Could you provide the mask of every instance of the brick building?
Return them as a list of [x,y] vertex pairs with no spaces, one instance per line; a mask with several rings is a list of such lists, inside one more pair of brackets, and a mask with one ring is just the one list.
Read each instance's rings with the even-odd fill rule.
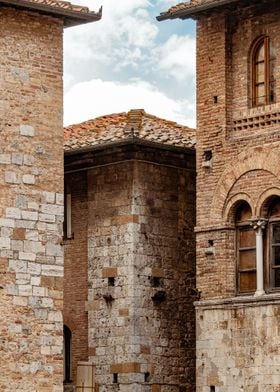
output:
[[0,48],[1,53],[0,92],[0,229],[0,390],[4,392],[58,392],[63,390],[63,363],[62,359],[63,327],[62,313],[63,303],[63,256],[61,246],[63,214],[63,134],[62,115],[63,111],[62,86],[62,42],[63,28],[100,19],[101,15],[90,12],[86,7],[77,7],[65,2],[54,0],[2,0],[0,4]]
[[195,245],[194,240],[195,206],[195,171],[194,130],[146,114],[143,110],[133,110],[128,113],[106,116],[77,125],[65,129],[65,184],[66,198],[64,308],[64,321],[68,339],[66,389],[70,391],[75,384],[79,386],[76,371],[80,361],[88,361],[95,365],[95,380],[100,392],[119,391],[132,392],[143,391],[162,392],[193,391],[195,380],[195,322],[193,302],[196,298],[195,283]]
[[181,3],[159,16],[159,20],[178,18],[194,18],[197,23],[197,216],[196,228],[197,248],[196,272],[197,287],[201,294],[201,300],[196,303],[197,345],[197,392],[212,392],[280,392],[280,339],[279,335],[280,295],[280,236],[280,173],[279,169],[280,125],[280,79],[280,4],[278,0],[194,0],[188,3]]

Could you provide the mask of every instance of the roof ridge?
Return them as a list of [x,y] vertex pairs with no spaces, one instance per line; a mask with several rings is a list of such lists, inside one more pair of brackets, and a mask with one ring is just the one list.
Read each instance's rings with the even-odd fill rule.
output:
[[131,109],[127,114],[127,123],[124,129],[125,136],[126,135],[132,137],[138,137],[140,133],[140,131],[142,127],[142,120],[144,113],[145,115],[145,110],[143,109]]

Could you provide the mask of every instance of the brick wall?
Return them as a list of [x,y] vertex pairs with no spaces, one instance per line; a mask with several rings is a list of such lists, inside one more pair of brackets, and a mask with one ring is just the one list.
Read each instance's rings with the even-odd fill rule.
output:
[[51,18],[1,7],[0,14],[1,21],[0,34],[1,57],[0,64],[0,127],[1,131],[0,164],[0,288],[1,295],[0,312],[1,357],[0,362],[0,391],[58,392],[62,390],[62,314],[63,300],[62,295],[63,259],[61,241],[63,214],[63,145],[62,118],[62,23]]
[[[211,385],[217,391],[279,391],[279,376],[274,365],[269,359],[280,360],[275,348],[279,351],[279,338],[276,342],[273,336],[279,322],[279,294],[275,297],[268,295],[263,298],[261,304],[251,296],[242,299],[236,296],[236,243],[232,212],[238,200],[247,200],[251,207],[253,217],[261,216],[262,204],[271,195],[280,195],[278,163],[279,147],[279,82],[276,88],[276,103],[256,108],[251,108],[250,75],[250,49],[253,42],[259,35],[269,35],[276,52],[276,75],[279,75],[280,64],[279,31],[279,2],[252,1],[250,7],[244,2],[239,2],[235,9],[228,11],[221,7],[212,13],[198,18],[197,33],[197,80],[198,95],[197,164],[197,285],[202,301],[197,303],[197,391],[208,392]],[[271,338],[263,340],[261,334],[269,328],[266,324],[268,313],[270,326],[267,335],[273,330]],[[204,152],[212,150],[212,160],[209,165],[205,164]],[[237,323],[233,312],[243,312],[243,323]],[[265,363],[272,363],[268,372]]]
[[65,260],[64,277],[64,303],[63,314],[64,324],[71,330],[72,336],[72,379],[75,384],[76,380],[77,361],[87,361],[88,357],[88,320],[85,306],[88,296],[88,207],[87,174],[85,172],[65,176],[66,190],[71,193],[72,215],[72,239],[64,239],[64,256]]

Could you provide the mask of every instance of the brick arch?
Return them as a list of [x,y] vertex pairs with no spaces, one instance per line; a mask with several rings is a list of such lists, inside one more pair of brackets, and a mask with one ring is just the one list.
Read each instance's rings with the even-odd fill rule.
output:
[[254,211],[253,209],[253,205],[252,201],[250,197],[247,193],[241,192],[243,193],[238,193],[232,196],[226,203],[224,207],[223,214],[223,219],[228,222],[233,222],[234,220],[237,207],[239,206],[241,202],[247,202],[251,209],[253,216]]
[[268,204],[269,205],[271,200],[275,197],[280,197],[280,188],[274,187],[267,190],[260,195],[257,202],[256,211],[256,215],[262,217],[266,217],[268,208]]
[[71,317],[64,315],[63,318],[63,324],[67,326],[71,331],[72,332],[76,330],[76,326]]
[[[280,154],[274,151],[257,147],[243,152],[227,165],[218,182],[212,199],[210,213],[210,219],[215,222],[223,220],[223,214],[227,198],[230,191],[236,182],[240,177],[248,172],[255,170],[263,170],[270,173],[279,179],[280,175]],[[254,209],[251,205],[253,212],[254,214]]]

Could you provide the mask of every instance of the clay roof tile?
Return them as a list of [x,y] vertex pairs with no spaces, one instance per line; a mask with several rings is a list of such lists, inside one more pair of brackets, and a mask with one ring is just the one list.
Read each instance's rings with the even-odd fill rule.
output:
[[64,128],[64,146],[65,152],[76,151],[85,148],[89,149],[93,146],[129,140],[135,138],[173,146],[182,147],[194,148],[195,142],[195,130],[186,126],[180,125],[175,122],[170,121],[148,114],[142,109],[136,109],[126,113],[113,114],[99,117],[82,123],[69,126]]

